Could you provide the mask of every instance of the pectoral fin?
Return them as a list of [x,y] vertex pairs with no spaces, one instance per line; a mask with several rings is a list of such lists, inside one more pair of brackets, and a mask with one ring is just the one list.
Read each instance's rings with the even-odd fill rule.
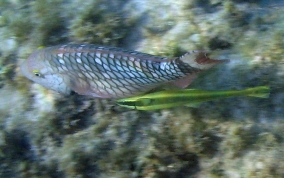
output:
[[193,75],[189,75],[185,77],[178,80],[174,81],[169,84],[171,84],[179,88],[183,88],[181,89],[185,88],[191,84],[197,76],[196,74],[191,74]]

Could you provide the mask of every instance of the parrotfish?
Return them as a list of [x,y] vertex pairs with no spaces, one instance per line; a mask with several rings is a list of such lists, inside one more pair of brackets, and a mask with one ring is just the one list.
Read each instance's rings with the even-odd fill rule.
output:
[[195,107],[203,102],[218,99],[236,96],[250,96],[254,97],[267,98],[270,92],[270,88],[267,86],[257,86],[259,87],[250,88],[242,90],[232,90],[214,91],[210,91],[195,89],[173,90],[168,90],[146,94],[147,95],[133,97],[122,99],[117,100],[117,104],[124,107],[132,109],[141,110],[153,110],[169,108],[174,107],[186,105],[184,106]]
[[79,94],[93,97],[106,98],[122,98],[134,96],[147,92],[157,87],[167,83],[171,83],[182,88],[184,88],[189,85],[199,72],[203,71],[225,61],[221,60],[210,59],[205,52],[195,51],[187,53],[182,56],[174,58],[169,58],[156,56],[139,52],[112,47],[106,47],[89,44],[67,44],[39,49],[32,53],[29,57],[21,66],[22,73],[29,79],[47,88],[65,94],[69,94],[72,90]]

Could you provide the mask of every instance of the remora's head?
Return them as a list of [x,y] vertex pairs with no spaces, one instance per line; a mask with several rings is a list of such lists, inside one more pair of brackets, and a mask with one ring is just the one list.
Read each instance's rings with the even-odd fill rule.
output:
[[30,55],[28,59],[21,64],[20,68],[23,75],[29,79],[47,88],[64,94],[68,94],[70,93],[70,89],[66,84],[62,76],[57,70],[54,70],[46,60],[51,60],[49,59],[45,59],[46,53],[45,49],[41,49],[34,52]]

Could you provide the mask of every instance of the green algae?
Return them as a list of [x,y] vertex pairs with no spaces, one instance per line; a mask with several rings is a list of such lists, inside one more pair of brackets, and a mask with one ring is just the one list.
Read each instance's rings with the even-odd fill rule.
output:
[[106,44],[115,46],[120,43],[121,39],[123,39],[127,34],[129,28],[132,24],[131,20],[123,17],[123,12],[115,10],[111,10],[107,8],[109,6],[102,1],[95,1],[83,7],[80,13],[75,13],[73,18],[69,26],[70,36],[73,41],[100,44]]
[[62,20],[58,6],[61,1],[55,1],[41,0],[39,1],[26,1],[21,3],[17,3],[7,2],[2,6],[2,17],[6,23],[6,27],[10,30],[5,32],[7,36],[15,36],[19,42],[23,42],[28,40],[32,40],[31,42],[36,46],[45,45],[51,43],[58,43],[62,38],[58,37],[53,39],[53,35],[60,33],[64,27],[62,23],[60,23]]
[[268,61],[278,61],[282,60],[282,56],[284,52],[283,49],[284,44],[281,38],[283,38],[283,32],[278,30],[273,30],[271,35],[266,35],[268,34],[265,32],[259,34],[262,34],[262,37],[257,39],[254,33],[253,36],[248,37],[244,37],[243,41],[241,43],[240,42],[238,47],[242,49],[242,54],[247,57],[260,56],[263,60]]
[[63,22],[64,20],[61,13],[62,1],[58,0],[39,0],[31,3],[31,16],[32,20],[34,23],[34,27],[32,35],[32,38],[34,38],[39,41],[43,41],[38,45],[57,44],[64,40],[64,35],[62,35],[66,29]]

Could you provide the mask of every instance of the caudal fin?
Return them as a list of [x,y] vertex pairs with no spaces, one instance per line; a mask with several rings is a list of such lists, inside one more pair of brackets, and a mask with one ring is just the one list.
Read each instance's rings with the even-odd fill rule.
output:
[[197,68],[203,70],[204,70],[208,69],[218,64],[229,61],[227,60],[218,60],[209,58],[205,52],[201,51],[191,51],[193,52],[189,52],[180,57],[180,59],[184,62],[188,64],[192,67]]
[[264,98],[268,98],[270,93],[270,87],[268,86],[258,86],[260,87],[256,87],[247,89],[247,90],[252,93],[248,94],[248,96],[255,97]]

